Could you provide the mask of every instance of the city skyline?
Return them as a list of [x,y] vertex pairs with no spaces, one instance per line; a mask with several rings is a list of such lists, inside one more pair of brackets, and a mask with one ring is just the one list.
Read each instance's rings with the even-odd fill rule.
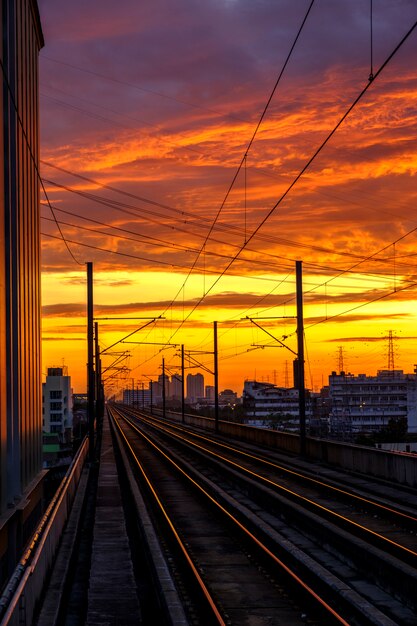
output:
[[[163,356],[168,367],[179,368],[178,345],[184,344],[186,351],[199,351],[202,363],[211,370],[214,320],[218,321],[220,388],[238,389],[244,379],[277,375],[277,385],[285,381],[286,361],[292,378],[292,351],[296,351],[295,260],[302,260],[306,349],[306,387],[318,388],[337,367],[339,346],[343,346],[346,371],[372,374],[386,368],[389,330],[396,336],[396,368],[411,372],[417,357],[414,327],[415,285],[416,107],[416,32],[412,32],[378,76],[377,72],[417,19],[417,9],[412,1],[374,3],[371,23],[368,2],[315,2],[307,16],[309,2],[264,2],[261,7],[245,1],[212,1],[199,5],[185,1],[153,3],[153,10],[128,0],[116,8],[112,3],[39,1],[45,44],[41,57],[42,175],[54,216],[41,193],[43,245],[43,369],[65,362],[71,370],[75,391],[85,390],[86,261],[94,261],[96,317],[164,317],[129,339],[142,343],[118,345],[132,354],[126,362],[132,378],[158,377]],[[100,321],[100,342],[105,348],[136,329],[137,321]],[[245,160],[249,143],[305,15],[306,22]],[[307,169],[303,169],[367,84],[366,92]],[[284,341],[290,350],[281,347],[270,335]],[[163,342],[177,345],[161,352]],[[67,252],[61,231],[76,261]],[[246,318],[253,317],[266,333]]]

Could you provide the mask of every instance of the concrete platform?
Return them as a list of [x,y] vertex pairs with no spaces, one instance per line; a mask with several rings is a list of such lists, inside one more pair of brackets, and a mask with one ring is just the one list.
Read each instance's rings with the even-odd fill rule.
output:
[[129,543],[127,535],[120,489],[109,424],[107,415],[104,419],[95,517],[88,598],[87,619],[85,623],[89,626],[108,626],[123,625],[128,626],[141,623],[140,611]]

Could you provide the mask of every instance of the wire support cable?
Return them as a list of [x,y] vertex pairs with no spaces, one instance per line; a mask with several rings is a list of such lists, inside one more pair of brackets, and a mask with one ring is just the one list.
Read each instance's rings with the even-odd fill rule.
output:
[[247,245],[270,218],[295,186],[322,151],[339,128],[361,100],[371,86],[411,35],[417,27],[417,21],[415,21],[411,27],[381,65],[375,74],[373,82],[368,82],[351,104],[333,128],[319,146],[274,205],[253,231],[246,241],[241,246],[234,257],[230,261],[212,284],[198,301],[169,339],[171,341],[183,324],[194,312],[224,275],[226,274],[232,265],[238,258]]
[[[311,0],[310,4],[303,19],[276,81],[265,106],[250,139],[243,156],[234,175],[223,200],[216,214],[203,243],[182,285],[175,296],[173,302],[177,299],[184,288],[198,261],[210,237],[224,207],[234,186],[240,172],[247,159],[248,154],[250,150],[276,91],[294,50],[311,10],[315,0]],[[245,227],[244,242],[244,247],[248,243],[246,236],[246,229]]]
[[61,229],[51,204],[42,179],[40,173],[37,159],[35,157],[19,111],[15,97],[12,91],[11,86],[2,59],[0,59],[0,65],[3,76],[3,79],[10,97],[23,137],[38,179],[53,217],[58,230],[68,252],[76,264],[81,265],[85,265],[77,259],[70,248],[66,239]]
[[[161,214],[151,210],[114,200],[107,199],[95,194],[84,191],[44,178],[44,182],[102,205],[137,218],[139,211],[141,219],[153,224],[173,230],[205,240],[206,236],[198,231],[211,220],[202,216],[198,216],[182,209],[178,209],[120,189],[104,184],[85,176],[70,171],[45,161],[40,161],[46,165],[95,185],[172,212],[184,218],[184,224],[195,226],[198,230],[194,232],[178,226],[178,220],[174,221],[175,226],[166,221],[167,217]],[[301,249],[305,249],[348,258],[363,260],[363,256],[353,253],[315,245],[307,244],[266,234],[258,234],[258,239],[269,243],[285,245]],[[246,242],[246,231],[237,225],[229,225],[225,223],[217,228],[225,233],[233,232],[233,236],[240,233]],[[244,248],[249,252],[283,260],[294,262],[294,259],[247,247]],[[223,245],[239,248],[238,244],[233,244],[230,240],[226,241],[210,236],[210,241]],[[80,216],[75,213],[55,207],[54,210],[85,219],[89,219],[84,216]],[[390,259],[378,259],[382,263],[390,262]],[[305,261],[304,264],[314,267],[313,263]],[[317,269],[329,269],[317,265]],[[150,215],[158,219],[153,219],[148,216]],[[329,271],[336,271],[333,267]],[[150,236],[140,235],[146,238]]]

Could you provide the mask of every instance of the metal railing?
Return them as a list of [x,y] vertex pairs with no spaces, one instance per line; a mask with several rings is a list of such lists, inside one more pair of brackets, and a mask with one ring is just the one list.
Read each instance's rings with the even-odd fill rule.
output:
[[69,515],[76,492],[78,483],[88,454],[88,438],[85,438],[80,447],[59,487],[41,520],[33,536],[29,545],[9,581],[0,599],[0,626],[19,626],[32,624],[35,611],[40,600],[45,582],[53,563],[63,530]]

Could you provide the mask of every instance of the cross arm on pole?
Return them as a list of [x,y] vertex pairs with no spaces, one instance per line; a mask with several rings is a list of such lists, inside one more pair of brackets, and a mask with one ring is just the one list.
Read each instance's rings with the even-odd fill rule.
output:
[[281,346],[285,348],[296,356],[298,356],[297,352],[296,352],[290,348],[284,343],[273,335],[259,324],[255,322],[253,318],[247,317],[251,322],[252,323],[259,328],[273,339],[278,342]]

